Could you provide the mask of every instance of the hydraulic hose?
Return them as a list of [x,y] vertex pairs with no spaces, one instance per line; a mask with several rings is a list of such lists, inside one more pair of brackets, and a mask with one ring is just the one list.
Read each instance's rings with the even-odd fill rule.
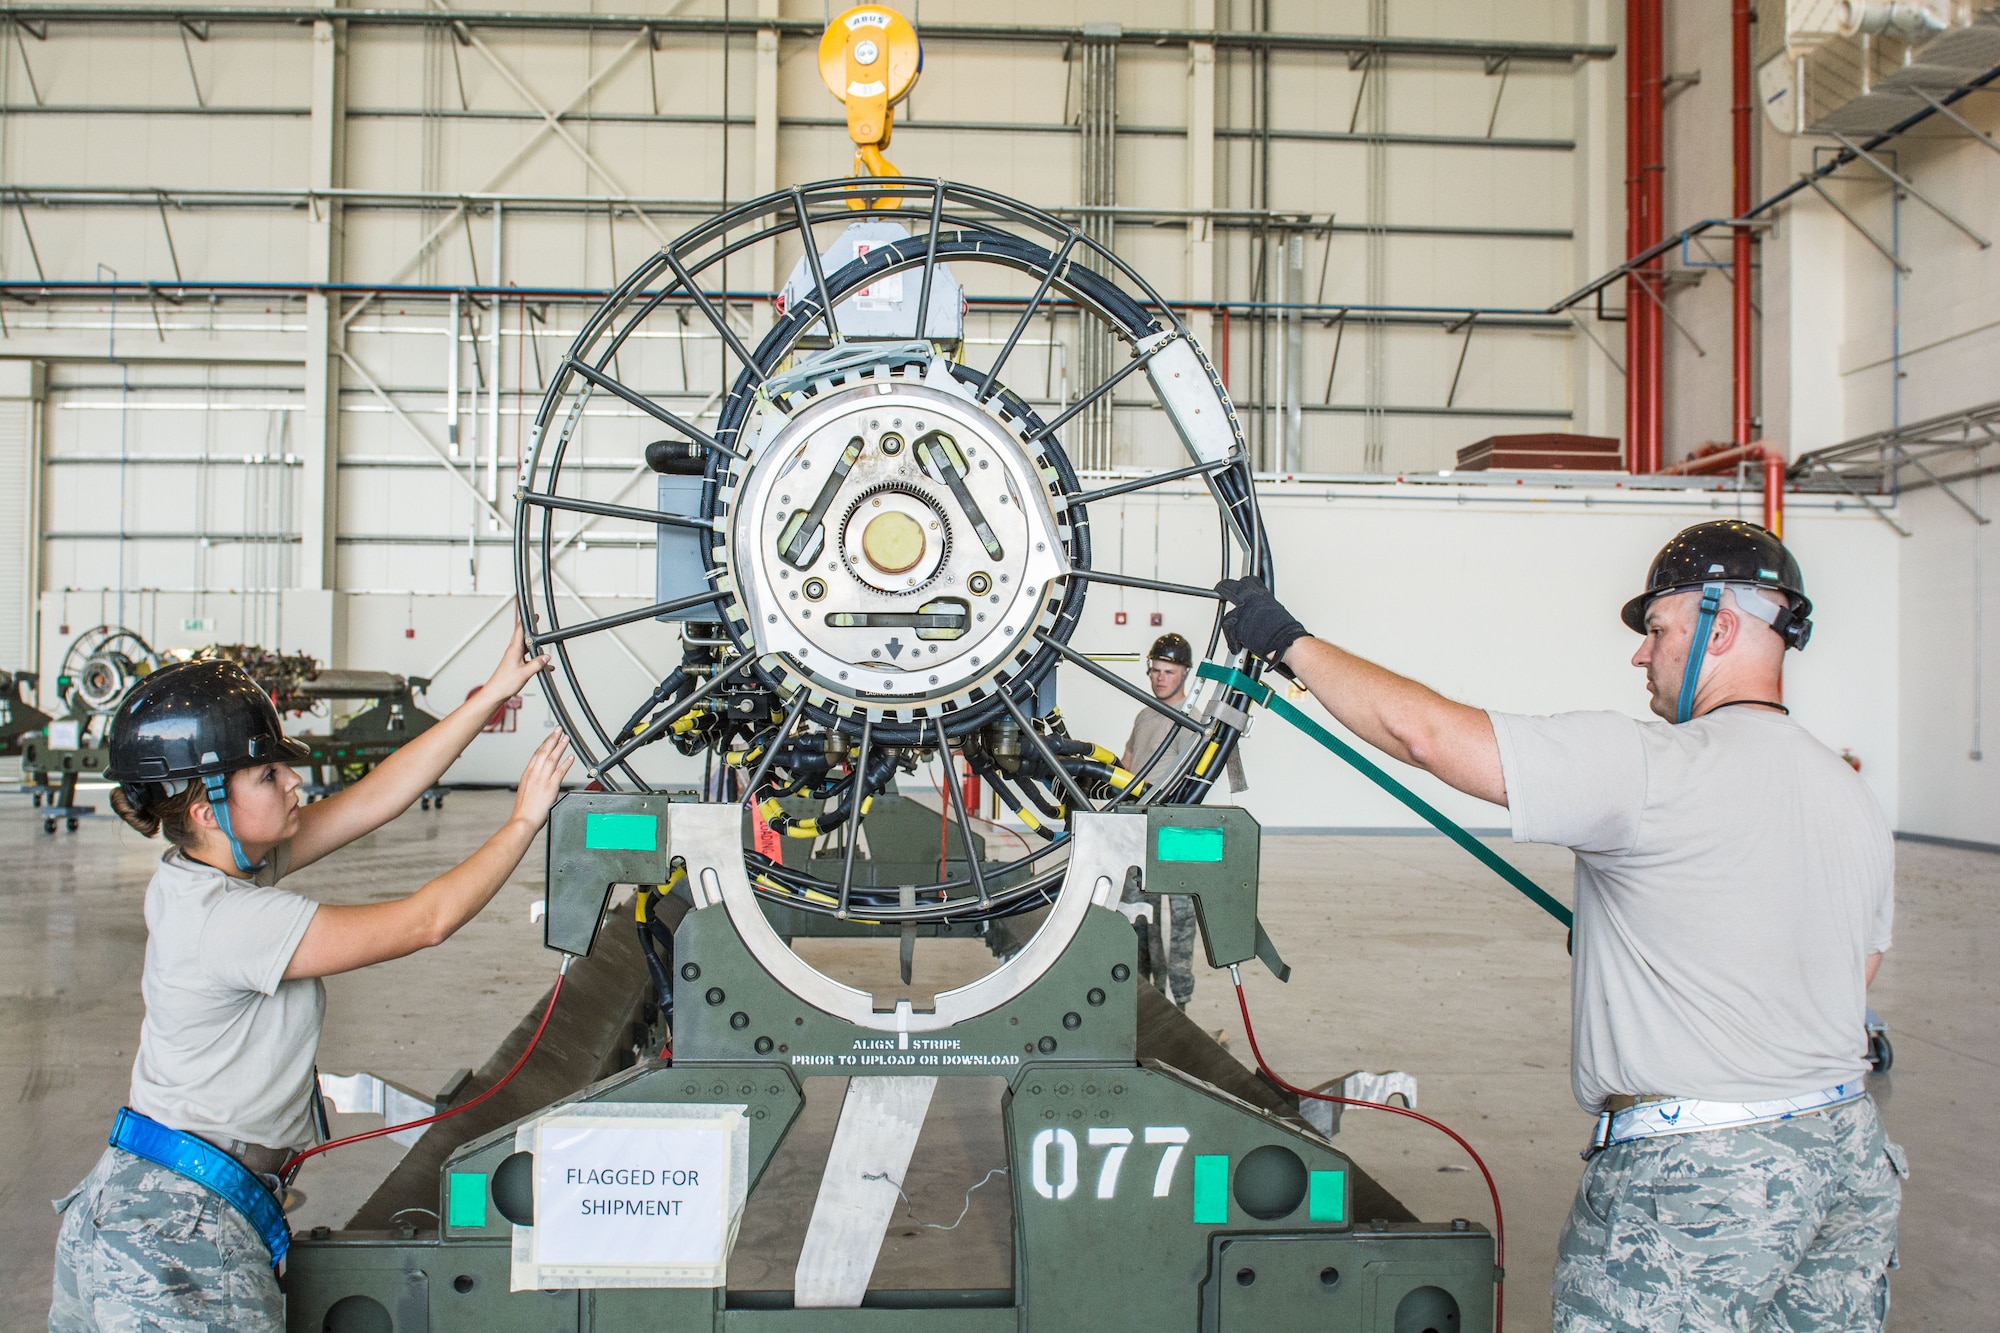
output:
[[635,896],[635,918],[641,947],[656,994],[656,1006],[664,1019],[670,1022],[673,1004],[671,976],[674,944],[671,930],[653,915],[652,906],[686,879],[686,870],[677,860],[667,883],[649,888],[641,887]]
[[1057,817],[1034,793],[1030,782],[1023,782],[1023,787],[1028,793],[1028,799],[1024,800],[1015,793],[993,764],[975,760],[973,769],[1002,801],[1012,808],[1028,829],[1046,841],[1054,841],[1058,835],[1046,826],[1029,806],[1030,800],[1052,818]]
[[[843,826],[850,817],[852,806],[845,800],[834,810],[824,810],[816,817],[794,818],[785,813],[776,798],[765,799],[758,807],[758,816],[774,831],[786,836],[802,838],[817,838]],[[852,774],[836,785],[835,795],[851,791],[856,780],[862,782],[861,816],[865,819],[875,795],[893,780],[896,770],[896,761],[886,753],[870,757],[864,773]]]
[[656,1005],[663,1006],[670,1003],[671,983],[668,969],[656,952],[655,941],[649,923],[642,917],[636,924],[637,934],[649,975],[654,987]]
[[1131,788],[1135,776],[1114,762],[1108,763],[1096,759],[1066,760],[1064,766],[1086,794],[1094,800],[1106,800]]
[[[758,815],[769,828],[782,836],[805,839],[815,839],[842,826],[848,818],[848,807],[844,805],[816,816],[794,817],[785,812],[776,797],[765,799],[758,807]],[[864,820],[872,805],[873,796],[866,796],[861,803],[861,813]]]
[[1054,780],[1052,775],[1046,777],[1028,772],[1024,763],[1023,770],[1018,775],[1020,792],[1047,819],[1067,822],[1067,808],[1062,804],[1048,798],[1037,784],[1041,782]]
[[675,669],[660,681],[648,698],[633,713],[616,735],[614,743],[621,744],[636,734],[649,713],[675,698],[693,682],[683,670]]

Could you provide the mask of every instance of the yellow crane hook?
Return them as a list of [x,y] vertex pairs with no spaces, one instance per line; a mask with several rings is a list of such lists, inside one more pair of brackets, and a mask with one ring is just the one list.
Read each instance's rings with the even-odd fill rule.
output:
[[[911,92],[922,70],[922,49],[916,30],[906,18],[883,5],[868,4],[852,7],[833,19],[821,38],[818,69],[827,87],[845,106],[850,136],[856,146],[853,170],[856,177],[893,177],[902,174],[884,154],[892,136],[894,107]],[[900,198],[877,198],[872,206],[881,210],[900,207]],[[866,200],[849,200],[849,207],[860,211],[871,206]]]

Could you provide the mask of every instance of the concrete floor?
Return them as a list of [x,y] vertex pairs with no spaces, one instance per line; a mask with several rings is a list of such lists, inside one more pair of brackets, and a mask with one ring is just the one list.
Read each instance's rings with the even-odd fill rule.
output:
[[[1265,1053],[1281,1075],[1308,1086],[1353,1069],[1406,1069],[1419,1079],[1419,1108],[1457,1127],[1487,1156],[1508,1211],[1509,1327],[1521,1333],[1548,1328],[1547,1285],[1555,1241],[1581,1166],[1575,1154],[1589,1126],[1567,1092],[1567,963],[1559,930],[1446,841],[1436,837],[1286,838],[1265,842],[1265,924],[1295,972],[1283,986],[1253,963],[1245,976]],[[44,1313],[56,1218],[46,1205],[89,1169],[125,1090],[141,1012],[137,981],[144,950],[142,892],[158,849],[112,821],[87,821],[77,833],[45,836],[22,798],[0,809],[0,1072],[16,1090],[0,1113],[0,1328],[36,1328]],[[1876,986],[1875,1004],[1893,1026],[1898,1069],[1878,1092],[1890,1130],[1912,1157],[1891,1326],[1898,1330],[1989,1327],[1991,1301],[1975,1292],[2000,1198],[1991,1147],[1962,1116],[2000,1101],[2000,1051],[1992,1037],[2000,1011],[2000,856],[1899,844],[1899,942]],[[330,980],[321,1069],[368,1070],[429,1093],[462,1067],[477,1066],[544,991],[554,969],[528,916],[542,875],[539,846],[484,915],[438,952]],[[329,902],[366,902],[405,893],[467,851],[506,815],[504,793],[456,793],[442,812],[418,813],[295,878],[295,887]],[[1491,1219],[1485,1190],[1453,1144],[1413,1121],[1349,1110],[1337,1142],[1423,1217]],[[400,1149],[382,1139],[336,1153],[307,1169],[295,1226],[340,1225],[394,1163]],[[1200,981],[1191,1014],[1247,1054],[1232,994],[1221,975]],[[960,1212],[964,1181],[912,1182],[911,1216],[949,1220]],[[1559,896],[1567,893],[1568,853],[1507,845],[1502,851]],[[991,1205],[975,1195],[966,1230],[978,1230]],[[337,1117],[336,1131],[378,1124],[372,1117]]]

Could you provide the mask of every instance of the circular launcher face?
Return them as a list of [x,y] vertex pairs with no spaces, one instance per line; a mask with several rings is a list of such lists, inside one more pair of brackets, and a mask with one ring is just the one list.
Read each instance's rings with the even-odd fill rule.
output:
[[836,386],[827,384],[789,410],[765,403],[747,432],[749,458],[731,478],[727,554],[745,617],[743,629],[760,656],[777,658],[819,695],[846,705],[918,712],[973,693],[1033,656],[1035,628],[1053,623],[1068,570],[1065,536],[1045,462],[1012,424],[984,407],[939,361],[927,368],[879,369]]

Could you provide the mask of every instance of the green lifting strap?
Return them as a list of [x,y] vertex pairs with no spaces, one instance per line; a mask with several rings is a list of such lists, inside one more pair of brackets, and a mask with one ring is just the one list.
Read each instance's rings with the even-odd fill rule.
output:
[[1573,913],[1564,905],[1395,778],[1260,681],[1253,680],[1236,669],[1205,662],[1198,666],[1198,677],[1217,681],[1270,709],[1357,770],[1430,823],[1568,929],[1573,925]]

